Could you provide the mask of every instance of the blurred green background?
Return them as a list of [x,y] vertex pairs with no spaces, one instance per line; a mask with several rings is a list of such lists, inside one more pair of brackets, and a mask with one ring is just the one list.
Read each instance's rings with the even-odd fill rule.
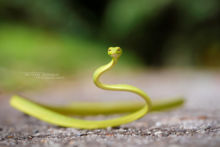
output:
[[124,51],[123,58],[118,65],[118,69],[135,68],[145,69],[151,67],[165,68],[169,67],[186,68],[192,68],[219,69],[220,63],[220,0],[110,0],[102,1],[94,0],[92,1],[80,0],[0,0],[0,88],[7,90],[16,90],[34,87],[43,81],[35,79],[44,73],[44,77],[53,78],[71,77],[78,73],[93,70],[97,67],[108,62],[110,59],[107,55],[106,51],[109,46],[120,46]]

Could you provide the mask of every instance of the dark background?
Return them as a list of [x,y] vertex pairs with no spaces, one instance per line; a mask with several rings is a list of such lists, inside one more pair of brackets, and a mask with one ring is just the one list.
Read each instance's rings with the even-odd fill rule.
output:
[[7,80],[9,75],[13,75],[18,72],[56,72],[66,75],[77,72],[89,67],[96,67],[110,59],[104,55],[109,46],[120,46],[124,51],[124,60],[122,61],[122,67],[153,67],[164,68],[169,67],[186,68],[192,68],[219,69],[220,61],[220,1],[218,0],[118,0],[94,1],[78,0],[0,0],[0,69],[2,85],[13,85],[18,78]]

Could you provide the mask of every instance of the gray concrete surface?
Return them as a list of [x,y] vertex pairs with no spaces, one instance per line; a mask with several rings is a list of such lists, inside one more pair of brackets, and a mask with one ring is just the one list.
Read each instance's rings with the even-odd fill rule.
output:
[[[51,125],[21,113],[12,108],[8,104],[10,94],[1,93],[0,100],[0,146],[49,146],[53,147],[66,146],[82,147],[87,146],[95,147],[99,146],[114,147],[118,147],[122,146],[131,147],[153,146],[158,147],[162,146],[181,147],[189,146],[196,147],[219,147],[220,145],[220,94],[220,72],[194,71],[150,71],[146,72],[138,72],[134,74],[126,74],[126,76],[119,74],[105,77],[102,81],[113,83],[127,83],[138,87],[146,91],[153,99],[180,96],[184,96],[187,101],[183,108],[170,111],[153,113],[148,114],[141,119],[131,123],[114,128],[90,130],[82,130],[71,128],[64,128]],[[140,98],[132,94],[116,92],[104,91],[96,88],[92,83],[90,76],[80,81],[76,79],[68,82],[63,82],[49,88],[45,88],[44,90],[20,92],[18,93],[43,103],[64,104],[73,101],[81,100],[84,101],[98,101],[135,100]],[[95,117],[88,117],[84,119],[107,119],[116,116],[97,116]]]

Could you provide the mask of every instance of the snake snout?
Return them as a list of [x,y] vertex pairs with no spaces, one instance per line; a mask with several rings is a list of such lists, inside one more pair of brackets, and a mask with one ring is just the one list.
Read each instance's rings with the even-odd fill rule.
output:
[[109,55],[112,56],[114,58],[118,58],[119,56],[119,54],[113,54]]

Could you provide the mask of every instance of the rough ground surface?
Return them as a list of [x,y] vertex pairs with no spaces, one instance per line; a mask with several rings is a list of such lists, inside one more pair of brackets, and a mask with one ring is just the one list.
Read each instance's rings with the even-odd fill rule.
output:
[[[180,95],[185,97],[187,101],[183,108],[175,110],[148,114],[143,118],[132,123],[115,128],[88,130],[79,130],[71,128],[63,128],[47,124],[36,119],[23,114],[15,110],[8,105],[10,94],[0,94],[0,146],[50,146],[54,147],[59,146],[78,146],[82,147],[87,146],[95,147],[100,146],[117,147],[124,146],[122,147],[156,146],[169,146],[174,147],[183,146],[204,147],[208,146],[219,147],[220,145],[220,95],[220,72],[206,72],[202,71],[198,72],[182,71],[153,71],[151,72],[143,72],[132,75],[132,74],[124,76],[119,74],[112,77],[105,78],[105,82],[118,83],[126,83],[134,85],[144,90],[154,99],[158,97],[164,98],[178,96]],[[92,85],[91,79],[86,78],[81,81],[77,80],[72,80],[76,82],[66,82],[61,85],[52,87],[43,91],[33,92],[25,92],[19,93],[25,96],[44,103],[64,104],[74,100],[104,101],[127,100],[134,100],[139,98],[133,94],[103,91],[96,88]],[[105,119],[111,117],[100,116],[91,119]]]

